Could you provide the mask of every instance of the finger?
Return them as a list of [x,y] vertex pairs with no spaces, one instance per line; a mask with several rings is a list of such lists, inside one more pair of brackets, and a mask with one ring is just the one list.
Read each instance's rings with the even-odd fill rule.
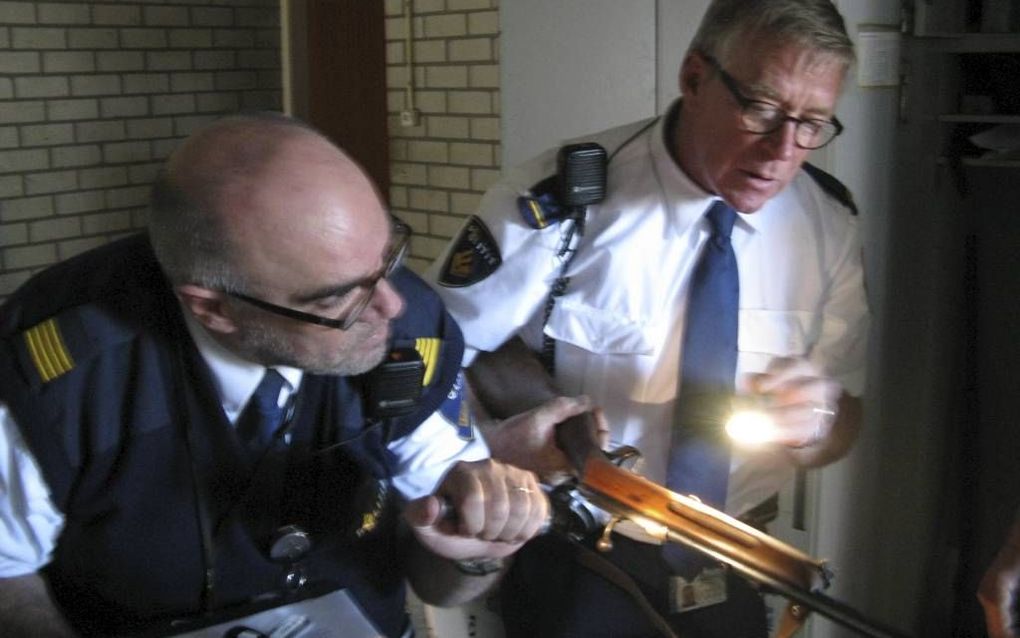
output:
[[516,540],[525,541],[533,537],[546,527],[549,517],[549,502],[536,477],[532,475],[529,479],[529,487],[532,491],[529,495],[529,504],[528,517]]
[[512,493],[514,485],[512,478],[507,471],[511,466],[493,464],[492,472],[485,474],[481,481],[484,491],[484,499],[483,516],[480,529],[477,533],[478,537],[489,541],[503,540],[504,531],[510,516]]
[[601,407],[595,407],[591,412],[596,429],[596,437],[600,448],[605,449],[610,445],[610,430],[608,422],[605,416],[604,411]]
[[429,495],[410,501],[405,508],[404,515],[409,525],[415,528],[426,528],[434,526],[439,521],[444,509],[443,504],[437,496],[432,495]]

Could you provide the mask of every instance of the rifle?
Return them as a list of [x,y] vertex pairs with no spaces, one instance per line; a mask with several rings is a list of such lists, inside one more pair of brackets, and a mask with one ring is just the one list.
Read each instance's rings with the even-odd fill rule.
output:
[[678,494],[617,465],[599,447],[584,421],[575,419],[559,424],[556,443],[563,449],[575,471],[575,480],[554,489],[550,497],[554,510],[553,529],[570,535],[583,527],[593,528],[592,516],[578,499],[586,500],[611,516],[595,548],[606,552],[611,546],[610,536],[613,526],[622,520],[630,520],[658,540],[681,543],[714,558],[744,577],[785,597],[788,603],[776,631],[776,638],[789,638],[801,628],[811,610],[863,635],[876,638],[907,638],[905,634],[868,618],[855,609],[821,593],[830,583],[832,575],[824,561],[815,559],[693,498]]

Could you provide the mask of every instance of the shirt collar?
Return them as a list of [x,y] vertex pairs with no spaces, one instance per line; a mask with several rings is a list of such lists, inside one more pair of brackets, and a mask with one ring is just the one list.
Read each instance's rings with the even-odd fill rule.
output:
[[[230,351],[214,340],[186,309],[182,309],[187,328],[201,355],[211,371],[218,395],[225,413],[231,422],[235,420],[254,392],[261,380],[267,368],[242,358]],[[282,366],[273,366],[285,380],[283,394],[287,398],[298,388],[303,377],[303,371],[297,368]]]

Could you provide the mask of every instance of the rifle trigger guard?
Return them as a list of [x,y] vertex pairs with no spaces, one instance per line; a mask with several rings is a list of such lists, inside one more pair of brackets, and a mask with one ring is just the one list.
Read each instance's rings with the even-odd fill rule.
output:
[[620,522],[623,518],[613,515],[606,524],[599,538],[594,545],[599,552],[607,552],[612,550],[613,546],[611,538],[612,531],[616,524]]

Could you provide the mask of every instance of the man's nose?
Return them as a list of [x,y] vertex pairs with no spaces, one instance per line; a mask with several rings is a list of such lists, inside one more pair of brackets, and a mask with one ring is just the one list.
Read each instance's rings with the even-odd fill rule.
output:
[[773,157],[780,160],[787,160],[791,159],[799,148],[796,144],[798,122],[791,120],[787,120],[776,130],[764,136],[764,141],[770,150]]
[[379,280],[373,292],[373,297],[370,303],[371,308],[386,319],[391,319],[399,315],[404,310],[404,300],[388,280],[384,278]]

